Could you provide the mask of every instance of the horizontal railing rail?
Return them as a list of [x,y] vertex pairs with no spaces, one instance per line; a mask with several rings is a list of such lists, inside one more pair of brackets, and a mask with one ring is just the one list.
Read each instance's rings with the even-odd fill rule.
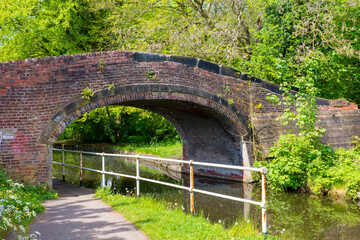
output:
[[[260,206],[262,209],[262,231],[264,235],[267,231],[267,214],[266,210],[267,206],[266,197],[266,176],[267,170],[265,167],[259,168],[247,167],[230,165],[201,162],[190,160],[183,160],[146,156],[121,154],[99,153],[74,150],[65,150],[63,146],[63,149],[55,148],[53,150],[62,152],[62,162],[53,161],[54,164],[62,165],[63,182],[65,179],[65,166],[72,167],[80,169],[80,185],[82,185],[83,179],[83,170],[96,172],[102,174],[102,186],[105,186],[105,175],[110,175],[136,179],[136,195],[140,196],[140,180],[168,186],[189,191],[190,195],[190,206],[191,214],[193,215],[195,211],[194,206],[194,192],[231,200],[247,203]],[[262,189],[262,202],[227,195],[198,189],[195,188],[194,183],[194,165],[231,169],[236,170],[260,172],[262,177],[261,183]],[[166,182],[145,178],[140,176],[139,164],[139,160],[149,160],[171,162],[175,163],[188,164],[190,167],[190,186],[188,187]],[[127,174],[110,172],[105,170],[105,156],[128,158],[132,158],[136,160],[136,176]],[[83,167],[83,154],[102,156],[102,170]],[[80,166],[65,163],[65,152],[78,153],[80,154]]]

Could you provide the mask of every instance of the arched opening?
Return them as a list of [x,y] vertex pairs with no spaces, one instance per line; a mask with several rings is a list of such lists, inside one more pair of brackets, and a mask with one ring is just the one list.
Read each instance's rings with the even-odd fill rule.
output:
[[[244,162],[244,144],[241,140],[248,135],[248,130],[243,116],[225,100],[219,97],[204,91],[187,87],[164,85],[130,85],[128,86],[123,86],[110,90],[103,90],[95,93],[94,97],[90,101],[82,99],[78,99],[68,104],[54,116],[43,131],[39,142],[52,145],[65,128],[73,121],[87,112],[99,107],[107,105],[119,105],[136,107],[152,111],[161,115],[169,121],[177,130],[183,142],[183,158],[189,160],[236,165],[243,165],[248,166],[250,162]],[[234,170],[220,169],[220,170],[209,167],[197,167],[194,172],[200,175],[237,180],[243,180],[244,176],[241,172]],[[246,161],[249,161],[248,155],[246,151]]]

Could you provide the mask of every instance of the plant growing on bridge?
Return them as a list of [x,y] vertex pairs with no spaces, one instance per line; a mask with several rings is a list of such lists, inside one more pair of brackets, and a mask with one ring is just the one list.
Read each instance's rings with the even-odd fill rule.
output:
[[100,59],[99,62],[98,67],[98,71],[101,71],[99,72],[104,73],[106,69],[106,65],[107,66],[105,62],[103,61],[105,60]]
[[93,90],[89,88],[85,88],[85,90],[84,88],[82,92],[81,96],[82,94],[82,99],[88,100],[92,100],[91,99],[94,95],[94,94]]
[[115,85],[113,84],[109,84],[108,86],[108,90],[112,90],[115,89]]
[[147,73],[147,77],[151,79],[155,76],[155,73],[151,71]]

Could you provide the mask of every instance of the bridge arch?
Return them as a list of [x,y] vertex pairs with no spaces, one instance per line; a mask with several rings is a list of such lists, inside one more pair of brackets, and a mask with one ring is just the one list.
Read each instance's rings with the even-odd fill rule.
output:
[[[136,107],[146,109],[158,113],[168,120],[177,130],[184,144],[183,149],[183,153],[184,159],[195,159],[199,161],[238,165],[243,165],[241,139],[249,135],[249,130],[246,123],[245,117],[237,110],[229,105],[228,101],[208,92],[190,87],[158,84],[139,84],[137,85],[128,85],[120,86],[110,90],[106,89],[101,90],[94,93],[94,97],[90,100],[86,100],[79,98],[66,105],[55,114],[43,129],[40,137],[37,141],[41,144],[53,145],[59,136],[65,129],[72,122],[86,113],[97,108],[108,105],[119,105]],[[217,170],[213,168],[199,167],[195,169],[196,173],[209,176],[214,176],[233,179],[242,179],[242,172],[231,170]]]
[[[224,130],[234,137],[246,137],[249,133],[249,129],[246,122],[245,116],[234,107],[230,106],[229,102],[211,93],[202,90],[189,87],[181,86],[155,84],[128,85],[120,86],[110,90],[104,89],[94,93],[94,96],[89,100],[79,98],[67,104],[55,114],[43,129],[38,141],[41,144],[54,144],[57,139],[67,126],[76,119],[88,112],[97,108],[108,105],[120,105],[131,106],[146,109],[157,113],[163,116],[171,122],[178,130],[181,136],[186,137],[186,131],[183,129],[190,126],[185,126],[184,120],[178,113],[194,115],[193,117],[200,116],[204,118],[210,118],[220,123]],[[191,129],[186,130],[191,132]]]

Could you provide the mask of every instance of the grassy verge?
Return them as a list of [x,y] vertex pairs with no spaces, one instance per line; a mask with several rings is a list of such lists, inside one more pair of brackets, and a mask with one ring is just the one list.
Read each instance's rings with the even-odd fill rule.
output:
[[6,177],[5,178],[4,172],[0,171],[0,239],[5,238],[8,233],[12,231],[16,231],[25,239],[32,239],[37,237],[35,233],[28,237],[30,233],[28,232],[27,227],[36,216],[36,214],[43,212],[44,208],[41,204],[44,200],[57,198],[57,193],[54,191],[50,191],[44,186],[33,186],[20,184],[12,181]]
[[116,149],[135,152],[141,154],[148,154],[155,155],[160,157],[169,158],[182,158],[182,149],[183,145],[182,142],[178,141],[166,141],[168,142],[163,142],[148,144],[140,143],[142,144],[131,144],[124,146],[120,146],[114,145],[108,147],[110,147]]
[[[158,200],[151,196],[145,195],[138,198],[117,194],[113,194],[109,187],[97,190],[96,196],[100,197],[105,202],[112,206],[114,210],[120,213],[153,240],[160,239],[197,239],[236,239],[253,240],[264,239],[263,235],[259,233],[254,224],[250,221],[243,221],[236,223],[232,228],[225,228],[221,223],[217,224],[213,224],[208,220],[202,217],[192,217],[183,213],[182,209],[171,206],[166,202]],[[279,239],[278,237],[268,236],[266,239]]]

